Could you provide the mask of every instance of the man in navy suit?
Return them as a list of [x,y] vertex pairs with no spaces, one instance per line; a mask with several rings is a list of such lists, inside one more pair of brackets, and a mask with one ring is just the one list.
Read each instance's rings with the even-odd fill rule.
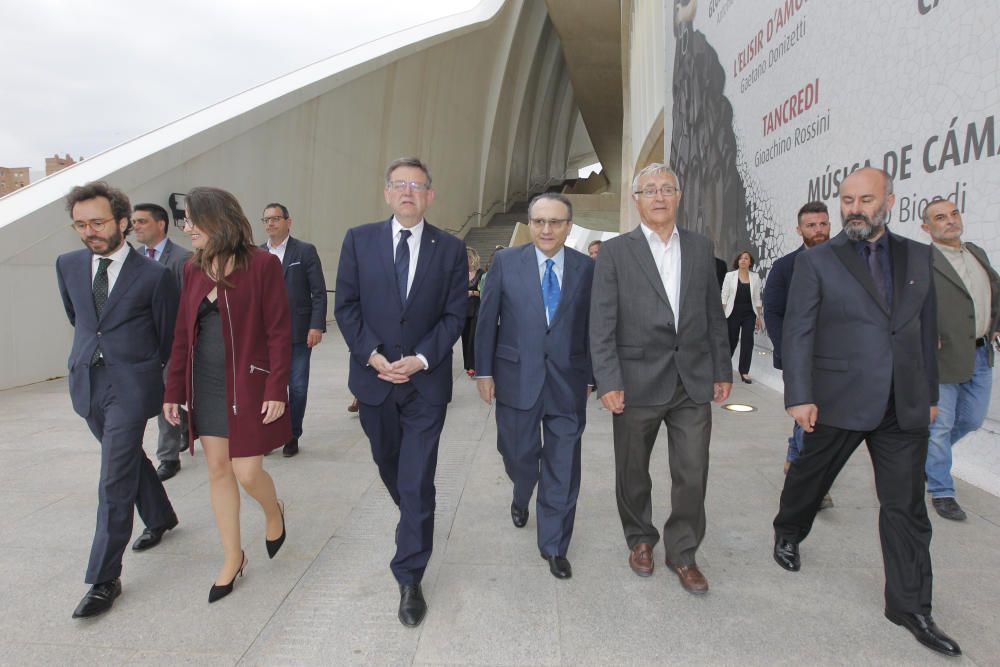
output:
[[536,196],[528,207],[531,244],[505,250],[495,255],[480,307],[476,345],[477,386],[482,399],[489,404],[496,398],[498,447],[514,489],[510,512],[515,527],[524,527],[528,518],[528,505],[537,482],[537,536],[539,550],[555,578],[571,578],[571,566],[566,556],[572,535],[581,474],[581,438],[586,422],[586,404],[593,378],[589,345],[589,318],[594,262],[586,255],[564,246],[572,226],[572,204],[564,195],[547,193]]
[[73,617],[90,617],[108,610],[121,592],[122,555],[132,531],[134,505],[147,528],[132,547],[138,551],[155,545],[178,521],[161,482],[141,445],[147,420],[160,412],[163,394],[163,369],[169,357],[179,296],[171,272],[161,264],[147,261],[124,241],[130,229],[130,203],[124,193],[99,181],[74,188],[67,197],[67,209],[86,248],[61,255],[56,263],[58,286],[69,321],[74,327],[74,337],[69,359],[69,387],[74,410],[83,417],[102,446],[96,529],[86,576],[91,588],[74,611]]
[[[167,267],[172,273],[179,294],[182,287],[183,266],[192,254],[189,250],[175,244],[168,238],[169,219],[167,211],[161,206],[151,203],[135,204],[132,220],[134,238],[141,244],[136,249],[140,254]],[[187,411],[179,411],[180,423],[176,426],[169,423],[161,412],[157,416],[159,435],[156,455],[159,462],[157,474],[162,482],[175,476],[180,470],[180,452],[187,444]]]
[[[775,261],[768,275],[763,292],[763,310],[765,325],[773,347],[772,355],[774,368],[782,370],[782,331],[787,303],[789,287],[791,283],[796,257],[805,249],[814,247],[829,240],[830,227],[828,209],[823,201],[811,201],[802,206],[798,212],[796,230],[803,242],[797,249]],[[788,440],[788,445],[784,469],[786,474],[791,463],[798,455],[802,447],[803,430],[794,422],[792,435]],[[834,506],[830,494],[826,494],[819,509],[826,509]]]
[[315,246],[290,236],[291,219],[287,208],[281,203],[271,203],[265,207],[262,220],[268,239],[261,247],[278,257],[283,267],[285,285],[289,300],[292,326],[292,364],[289,377],[289,400],[292,424],[292,439],[283,446],[283,456],[290,457],[298,453],[308,389],[311,353],[312,348],[319,344],[326,329],[327,294],[325,280],[320,260]]
[[386,172],[384,198],[395,214],[390,219],[349,229],[343,243],[336,284],[335,318],[350,351],[349,388],[360,404],[360,417],[382,480],[401,513],[396,532],[396,552],[390,566],[400,588],[399,620],[406,626],[418,626],[427,611],[420,584],[432,551],[435,502],[434,480],[439,439],[452,393],[452,348],[459,337],[467,314],[467,260],[463,242],[425,222],[424,212],[434,199],[429,169],[418,158],[401,158],[391,163]]

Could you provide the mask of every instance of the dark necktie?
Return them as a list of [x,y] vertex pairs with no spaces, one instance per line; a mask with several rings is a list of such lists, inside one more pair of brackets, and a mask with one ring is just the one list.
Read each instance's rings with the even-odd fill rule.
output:
[[869,271],[874,282],[877,290],[884,304],[889,308],[890,304],[887,296],[886,287],[882,270],[880,264],[880,254],[883,248],[875,242],[867,242],[865,250]]
[[[100,320],[101,315],[108,298],[109,289],[108,268],[113,260],[106,258],[100,258],[98,269],[93,282],[92,289],[97,319]],[[97,345],[91,359],[91,365],[96,364],[102,356],[99,339]]]
[[557,310],[560,298],[560,287],[557,278],[553,269],[554,265],[554,260],[550,258],[545,261],[546,268],[543,276],[542,287],[544,305],[548,316],[548,322],[551,323]]
[[155,248],[147,248],[146,251],[148,258],[155,260],[156,251]]
[[413,233],[409,230],[404,229],[400,231],[400,239],[396,247],[395,258],[395,269],[397,282],[401,303],[405,304],[407,296],[407,289],[410,260],[410,252],[408,243],[408,239]]

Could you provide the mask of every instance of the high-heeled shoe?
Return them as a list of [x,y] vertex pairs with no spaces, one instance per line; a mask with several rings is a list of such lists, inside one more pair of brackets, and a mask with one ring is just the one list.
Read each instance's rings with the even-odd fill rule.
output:
[[266,548],[269,558],[273,559],[278,552],[285,541],[286,535],[283,506],[283,502],[279,500],[278,505],[282,520],[282,533],[276,540],[269,540],[265,538],[265,542]]
[[242,562],[240,568],[228,584],[222,585],[213,584],[210,590],[208,602],[213,603],[226,596],[233,591],[235,580],[244,574],[244,570],[248,562],[244,552],[241,551]]

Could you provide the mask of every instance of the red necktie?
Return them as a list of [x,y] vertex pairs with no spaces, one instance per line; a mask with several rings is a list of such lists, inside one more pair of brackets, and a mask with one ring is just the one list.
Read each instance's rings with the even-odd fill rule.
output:
[[147,248],[146,251],[147,257],[155,261],[155,256],[156,252],[155,248]]

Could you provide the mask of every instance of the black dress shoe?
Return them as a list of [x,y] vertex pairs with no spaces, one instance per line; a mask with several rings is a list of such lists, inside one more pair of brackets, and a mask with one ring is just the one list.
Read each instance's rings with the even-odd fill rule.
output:
[[967,517],[966,513],[957,502],[954,497],[943,497],[941,498],[932,498],[932,504],[937,514],[943,518],[955,521],[964,521]]
[[744,383],[748,384],[752,384],[752,379],[748,376],[750,375],[741,374],[741,379]]
[[73,618],[82,618],[95,616],[111,609],[114,601],[121,593],[121,586],[120,577],[109,581],[96,584],[87,592],[73,612]]
[[542,560],[548,560],[550,571],[557,579],[567,579],[572,577],[572,569],[569,561],[565,557],[559,556],[549,556],[541,554]]
[[282,532],[280,536],[274,540],[269,540],[265,538],[265,546],[270,559],[273,559],[285,541],[286,535],[283,502],[279,500],[278,505],[282,520]]
[[181,465],[179,460],[166,460],[161,461],[156,471],[158,478],[161,482],[169,479],[175,476],[179,472]]
[[775,560],[780,566],[789,571],[796,572],[800,570],[800,558],[798,544],[791,542],[780,537],[776,536],[775,541],[773,555]]
[[897,612],[886,609],[885,616],[888,620],[909,630],[920,643],[931,649],[949,656],[961,656],[961,650],[958,644],[937,627],[931,615]]
[[178,521],[175,516],[173,520],[169,525],[158,528],[151,528],[147,527],[137,539],[132,543],[132,550],[137,551],[143,551],[153,547],[159,544],[165,532],[174,528],[178,525]]
[[283,446],[282,453],[285,458],[296,456],[299,452],[299,447],[297,438],[293,438]]
[[399,606],[398,617],[402,624],[409,627],[416,627],[422,622],[427,610],[427,606],[423,597],[420,584],[408,585],[400,584],[399,588],[401,597]]
[[525,526],[528,520],[529,514],[529,509],[520,509],[512,502],[510,510],[512,521],[514,526],[520,528]]
[[243,575],[245,567],[248,561],[245,556],[245,553],[241,552],[242,561],[240,568],[229,583],[222,585],[213,584],[210,589],[208,601],[211,604],[228,595],[233,591],[235,582],[237,578]]

